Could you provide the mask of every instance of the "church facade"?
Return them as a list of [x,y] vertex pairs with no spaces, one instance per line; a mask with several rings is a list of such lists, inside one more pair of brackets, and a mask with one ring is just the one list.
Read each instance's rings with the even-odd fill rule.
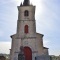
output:
[[48,48],[44,47],[43,44],[43,36],[45,35],[38,33],[36,33],[36,27],[35,14],[35,6],[31,5],[29,1],[30,0],[24,0],[23,5],[22,2],[20,6],[18,6],[18,17],[17,26],[17,30],[16,34],[12,35],[11,34],[12,42],[12,43],[10,51],[10,60],[19,60],[19,53],[20,53],[22,49],[20,49],[21,45],[23,47],[23,51],[24,59],[20,59],[23,60],[50,60],[49,57]]

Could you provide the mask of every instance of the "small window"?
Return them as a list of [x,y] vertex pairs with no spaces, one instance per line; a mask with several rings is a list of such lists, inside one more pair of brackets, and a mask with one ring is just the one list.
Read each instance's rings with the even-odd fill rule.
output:
[[24,31],[27,35],[28,31],[28,25],[25,25],[24,30]]
[[24,12],[24,16],[29,16],[29,14],[28,10],[25,10]]

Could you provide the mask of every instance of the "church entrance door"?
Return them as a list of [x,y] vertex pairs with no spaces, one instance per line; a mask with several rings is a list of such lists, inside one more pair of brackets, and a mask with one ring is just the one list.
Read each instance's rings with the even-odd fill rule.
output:
[[32,60],[32,52],[30,48],[28,47],[24,47],[24,50],[25,60]]

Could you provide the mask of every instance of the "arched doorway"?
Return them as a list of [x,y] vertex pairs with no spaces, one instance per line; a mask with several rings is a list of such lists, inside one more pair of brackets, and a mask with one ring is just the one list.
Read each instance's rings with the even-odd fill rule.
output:
[[32,60],[32,52],[30,48],[28,47],[24,47],[24,50],[25,60]]

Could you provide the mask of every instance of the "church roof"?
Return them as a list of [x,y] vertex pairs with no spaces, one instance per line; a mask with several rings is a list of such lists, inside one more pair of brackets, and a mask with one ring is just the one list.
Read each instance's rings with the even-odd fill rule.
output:
[[36,33],[39,35],[43,37],[44,35],[40,33]]
[[25,6],[29,6],[30,5],[30,1],[28,0],[24,0],[23,5]]
[[30,1],[28,0],[24,0],[23,3],[20,4],[20,6],[30,6]]
[[44,47],[42,48],[47,49],[48,49],[50,48]]

